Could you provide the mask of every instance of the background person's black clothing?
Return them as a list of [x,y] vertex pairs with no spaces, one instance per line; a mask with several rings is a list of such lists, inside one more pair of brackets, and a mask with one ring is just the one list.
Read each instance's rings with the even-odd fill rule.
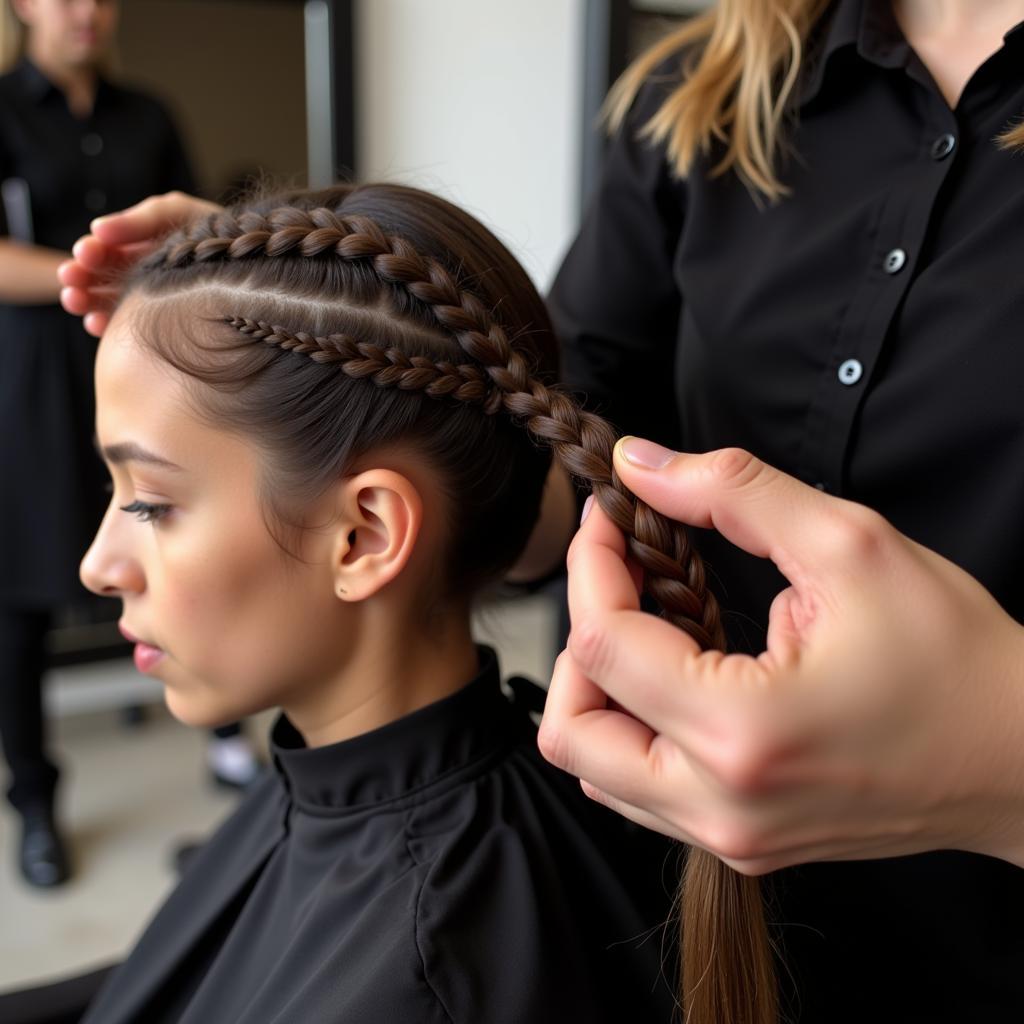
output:
[[544,763],[536,749],[536,730],[523,706],[502,696],[494,652],[483,651],[481,674],[460,692],[376,730],[344,742],[310,750],[283,715],[272,730],[275,770],[194,858],[183,880],[85,1017],[86,1024],[242,1024],[385,1024],[534,1024],[668,1022],[673,1012],[672,984],[661,978],[662,927],[669,909],[661,871],[671,846],[585,799],[576,780]]
[[58,769],[45,754],[45,716],[38,685],[45,667],[45,637],[52,618],[48,611],[5,608],[0,605],[0,668],[6,674],[0,681],[0,740],[11,778],[8,799],[13,806],[24,812],[34,805],[49,803],[57,783]]
[[[0,343],[3,347],[3,372],[0,376],[0,477],[4,482],[4,499],[0,504],[0,603],[12,607],[49,608],[82,597],[77,568],[103,513],[107,475],[93,447],[94,411],[92,371],[97,342],[83,331],[80,320],[67,314],[57,305],[0,305]],[[99,80],[92,115],[82,120],[70,113],[64,94],[28,60],[0,78],[0,181],[19,180],[27,185],[32,231],[26,242],[68,251],[96,216],[122,209],[152,194],[174,189],[195,190],[180,139],[165,109],[151,97]],[[0,236],[22,228],[0,203]]]
[[[757,205],[734,174],[709,180],[710,155],[682,183],[670,173],[664,152],[635,136],[679,78],[675,61],[643,89],[627,126],[612,143],[600,189],[553,288],[551,307],[564,348],[568,383],[623,430],[694,452],[738,444],[800,479],[879,510],[901,531],[960,565],[982,582],[1017,620],[1024,615],[1024,156],[997,148],[994,138],[1024,114],[1024,25],[976,72],[953,112],[901,34],[888,3],[846,0],[834,5],[813,43],[792,140],[797,154],[783,169],[793,194],[775,205]],[[801,1022],[919,1021],[998,1024],[1024,1017],[1024,871],[1001,862],[961,853],[937,853],[898,860],[811,866],[779,873],[774,884],[780,901],[773,913],[801,994],[794,1010]],[[768,607],[785,583],[770,564],[743,554],[709,532],[698,534],[735,648],[762,650]]]
[[[45,631],[53,610],[87,596],[78,579],[78,566],[103,516],[108,475],[94,449],[94,401],[93,370],[97,341],[56,304],[20,305],[0,304],[0,487],[0,741],[13,776],[8,798],[18,808],[51,803],[58,772],[45,750],[40,687]],[[149,195],[173,189],[195,190],[181,142],[165,109],[154,99],[100,80],[91,116],[80,120],[69,111],[64,94],[28,60],[0,78],[0,182],[17,184],[0,204],[0,235],[66,251],[87,229],[92,217],[129,206]]]
[[[25,179],[29,187],[35,243],[68,251],[94,217],[120,210],[156,193],[176,189],[195,190],[194,178],[180,136],[165,107],[155,98],[99,78],[92,114],[80,119],[69,110],[63,92],[26,58],[12,71],[0,77],[0,177]],[[5,218],[0,221],[0,234],[6,235],[11,227]]]

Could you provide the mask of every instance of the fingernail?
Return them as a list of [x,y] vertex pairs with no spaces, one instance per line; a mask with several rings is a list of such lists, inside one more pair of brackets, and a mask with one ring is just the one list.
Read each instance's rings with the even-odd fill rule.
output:
[[594,501],[594,497],[591,493],[587,498],[584,503],[580,520],[580,525],[582,526],[590,512]]
[[622,456],[630,463],[641,468],[658,470],[666,465],[676,456],[676,452],[647,440],[631,436],[625,436],[618,443]]

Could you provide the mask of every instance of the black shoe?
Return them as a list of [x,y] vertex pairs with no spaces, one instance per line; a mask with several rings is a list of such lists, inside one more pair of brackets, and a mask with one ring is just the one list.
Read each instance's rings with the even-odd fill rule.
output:
[[19,858],[19,865],[23,877],[31,885],[44,888],[55,887],[67,881],[70,876],[69,862],[64,844],[55,824],[52,810],[48,807],[30,808],[22,813],[23,825]]
[[201,840],[180,842],[172,851],[172,863],[176,874],[180,877],[184,874],[201,849],[203,844]]

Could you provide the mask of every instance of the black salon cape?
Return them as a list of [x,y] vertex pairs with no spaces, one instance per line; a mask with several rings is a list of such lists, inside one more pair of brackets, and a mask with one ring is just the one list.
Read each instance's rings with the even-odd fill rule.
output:
[[86,1015],[87,1024],[332,1024],[554,1024],[670,1021],[672,1013],[671,985],[662,978],[663,926],[668,914],[662,868],[676,869],[668,843],[634,827],[584,798],[576,781],[546,764],[536,752],[536,730],[521,703],[502,695],[494,652],[483,650],[481,675],[458,693],[366,735],[311,751],[283,715],[272,729],[274,769],[203,849],[179,886]]
[[[895,24],[890,0],[837,0],[809,44],[798,118],[789,123],[787,138],[797,156],[782,164],[792,194],[776,204],[757,204],[734,174],[711,176],[719,151],[704,156],[684,182],[670,174],[665,151],[638,135],[679,77],[675,61],[643,89],[626,129],[613,138],[598,191],[553,289],[551,308],[563,348],[566,382],[626,433],[649,436],[688,452],[738,445],[820,489],[874,507],[904,533],[966,569],[1021,623],[1024,617],[1024,155],[999,148],[993,139],[1024,113],[1024,22],[1006,36],[1003,46],[976,72],[952,112]],[[1016,1024],[1024,1023],[1024,871],[1006,862],[967,853],[942,851],[897,859],[809,865],[775,873],[766,882],[770,919],[786,965],[780,972],[790,1024]],[[769,561],[746,555],[709,530],[695,534],[735,649],[763,650],[770,603],[785,584]]]
[[[93,370],[97,341],[56,304],[0,305],[0,605],[21,608],[49,608],[80,599],[85,595],[78,581],[78,565],[100,522],[107,497],[105,486],[109,478],[94,449]],[[0,235],[66,252],[87,230],[92,217],[125,208],[152,194],[177,189],[194,192],[194,182],[180,138],[165,108],[153,98],[100,79],[92,113],[84,119],[71,115],[63,93],[27,58],[0,79],[0,181],[18,184],[27,204],[11,198],[0,204]]]

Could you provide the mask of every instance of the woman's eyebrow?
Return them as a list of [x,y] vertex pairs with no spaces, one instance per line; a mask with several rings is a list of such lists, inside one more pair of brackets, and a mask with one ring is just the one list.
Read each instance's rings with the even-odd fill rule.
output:
[[118,443],[103,447],[99,446],[98,440],[94,439],[94,443],[99,453],[111,464],[121,464],[129,462],[139,462],[158,466],[177,471],[182,471],[182,467],[133,442]]

